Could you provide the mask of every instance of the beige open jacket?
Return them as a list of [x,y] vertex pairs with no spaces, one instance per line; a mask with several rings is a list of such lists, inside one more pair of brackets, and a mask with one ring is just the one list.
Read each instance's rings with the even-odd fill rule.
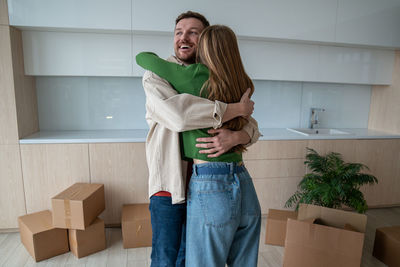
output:
[[[172,204],[183,203],[185,200],[186,178],[187,162],[181,159],[179,136],[179,132],[195,129],[212,127],[219,128],[222,124],[222,118],[228,104],[217,101],[213,101],[187,94],[178,94],[167,81],[161,78],[152,72],[146,71],[143,77],[143,85],[146,96],[146,119],[150,129],[146,141],[146,155],[149,172],[149,197],[160,191],[167,191],[172,194]],[[258,139],[260,135],[257,123],[252,117],[250,121],[244,128],[251,138],[249,145],[255,143]],[[168,60],[182,65],[175,57],[171,56]]]

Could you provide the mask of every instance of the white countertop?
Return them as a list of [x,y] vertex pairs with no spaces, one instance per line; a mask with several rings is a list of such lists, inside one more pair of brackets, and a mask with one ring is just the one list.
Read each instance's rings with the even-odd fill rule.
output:
[[[138,129],[134,130],[100,130],[78,131],[41,131],[26,137],[20,140],[20,144],[40,144],[63,143],[108,143],[131,142],[145,142],[148,131],[147,129]],[[298,140],[321,139],[383,139],[400,138],[400,134],[393,134],[385,132],[367,129],[351,128],[353,129],[347,128],[346,129],[338,128],[336,129],[348,132],[351,134],[345,135],[312,135],[308,136],[293,132],[283,128],[263,128],[259,130],[263,135],[259,140]]]

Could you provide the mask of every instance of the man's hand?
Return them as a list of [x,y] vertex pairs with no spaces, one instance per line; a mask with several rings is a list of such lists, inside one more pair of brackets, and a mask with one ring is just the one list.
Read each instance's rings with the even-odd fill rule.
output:
[[197,143],[195,147],[202,148],[207,148],[198,152],[204,154],[209,154],[208,157],[211,158],[217,157],[228,151],[233,147],[239,144],[238,132],[232,131],[228,129],[221,128],[219,129],[212,129],[208,130],[208,134],[216,134],[215,136],[211,137],[197,138],[196,141],[202,143]]
[[243,111],[242,112],[242,117],[248,118],[253,112],[254,110],[254,101],[251,100],[249,96],[251,90],[252,89],[248,88],[241,98],[240,103],[242,106]]

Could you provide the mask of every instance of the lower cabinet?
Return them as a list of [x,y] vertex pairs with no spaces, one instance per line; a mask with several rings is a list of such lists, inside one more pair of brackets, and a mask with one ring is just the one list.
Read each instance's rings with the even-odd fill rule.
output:
[[51,198],[59,193],[71,185],[77,182],[90,182],[88,148],[88,144],[25,144],[20,146],[21,152],[22,166],[27,213],[37,212],[46,209],[51,209]]
[[[51,208],[51,198],[76,182],[101,183],[105,185],[106,210],[101,215],[107,225],[120,224],[122,205],[128,203],[148,203],[148,174],[145,153],[145,143],[99,143],[97,144],[45,144],[21,145],[21,153],[24,187],[27,213],[29,213]],[[10,215],[12,217],[16,220],[16,216]]]
[[285,141],[260,141],[249,148],[247,153],[244,154],[244,158],[245,164],[252,178],[258,197],[261,207],[262,214],[266,214],[270,208],[279,209],[284,209],[284,205],[287,200],[297,189],[297,185],[306,172],[304,161],[306,153],[307,140],[303,141],[296,140],[292,141],[283,140]]
[[306,147],[312,148],[321,154],[325,154],[331,151],[341,153],[345,162],[357,162],[365,164],[369,169],[362,170],[363,172],[372,174],[378,178],[378,184],[372,185],[365,185],[361,189],[368,204],[371,207],[389,206],[400,205],[400,139],[377,139],[361,140],[353,139],[351,140],[315,140],[293,141],[260,141],[252,146],[244,157],[246,165],[252,177],[258,196],[263,214],[268,213],[269,208],[283,209],[285,203],[290,196],[297,190],[297,186],[307,170],[304,164],[306,153]]
[[[148,203],[148,173],[144,143],[95,143],[91,144],[39,144],[1,145],[0,164],[1,205],[2,215],[0,221],[0,229],[17,228],[17,216],[51,208],[51,198],[74,183],[81,182],[101,183],[105,185],[106,210],[101,215],[107,225],[120,224],[122,205],[130,203]],[[361,188],[370,207],[400,205],[400,139],[375,139],[373,140],[298,140],[260,141],[249,148],[244,155],[244,161],[253,179],[263,213],[267,213],[270,208],[283,209],[286,201],[296,190],[298,184],[307,171],[305,165],[306,147],[310,147],[323,154],[333,151],[341,153],[345,161],[362,163],[368,166],[370,170],[363,170],[378,177],[378,184]]]
[[26,214],[24,192],[21,168],[21,163],[19,145],[0,145],[0,208],[1,212],[0,221],[0,229],[17,228],[18,224],[17,217]]
[[99,143],[97,144],[89,144],[90,165],[91,179],[91,183],[103,183],[105,186],[105,192],[106,208],[100,217],[104,219],[106,224],[110,225],[115,224],[120,224],[121,220],[121,212],[123,204],[136,203],[149,203],[148,192],[148,172],[145,153],[145,143]]

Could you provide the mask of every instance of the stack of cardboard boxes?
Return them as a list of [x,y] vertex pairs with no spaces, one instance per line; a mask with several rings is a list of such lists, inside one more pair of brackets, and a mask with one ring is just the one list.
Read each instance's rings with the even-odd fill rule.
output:
[[341,210],[333,209],[312,205],[301,204],[298,213],[284,211],[270,210],[267,220],[266,243],[276,245],[285,245],[283,267],[335,267],[339,266],[344,267],[359,267],[361,263],[363,245],[367,219],[366,215]]
[[104,221],[97,217],[105,210],[104,184],[76,183],[59,194],[52,198],[52,212],[47,210],[22,216],[18,218],[21,240],[24,245],[35,261],[40,261],[58,255],[62,254],[70,250],[78,259],[106,248],[105,229]]

